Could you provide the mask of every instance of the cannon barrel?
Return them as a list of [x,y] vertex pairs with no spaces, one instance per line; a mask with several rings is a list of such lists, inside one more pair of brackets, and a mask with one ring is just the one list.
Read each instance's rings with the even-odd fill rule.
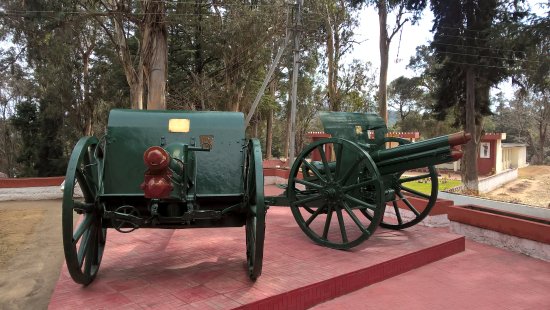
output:
[[379,150],[371,153],[371,156],[374,162],[382,162],[387,160],[412,154],[421,153],[443,147],[451,149],[455,146],[461,145],[466,143],[471,139],[471,135],[469,133],[459,132],[450,135],[438,137],[422,141],[400,146],[394,148]]
[[455,161],[461,158],[464,153],[455,147],[466,143],[472,138],[469,133],[460,132],[454,134],[430,139],[423,141],[402,145],[389,149],[379,150],[371,153],[371,157],[376,164],[381,174],[385,175],[413,169]]

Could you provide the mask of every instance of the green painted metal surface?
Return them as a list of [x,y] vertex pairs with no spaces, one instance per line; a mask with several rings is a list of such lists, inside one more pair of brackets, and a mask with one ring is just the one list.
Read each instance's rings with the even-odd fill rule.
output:
[[[343,112],[320,112],[320,118],[326,133],[328,133],[335,137],[346,139],[358,143],[373,143],[377,145],[382,145],[384,137],[387,132],[387,128],[382,118],[375,114],[369,113]],[[373,131],[374,139],[369,136],[369,131]]]
[[[320,112],[320,118],[325,129],[325,132],[330,134],[334,137],[345,139],[356,143],[368,152],[379,169],[382,176],[403,171],[454,161],[451,155],[451,150],[449,142],[449,136],[443,136],[400,146],[395,148],[386,149],[387,138],[385,136],[387,132],[387,128],[382,118],[375,114],[366,113],[344,112]],[[350,163],[343,163],[344,166]]]
[[[143,196],[143,192],[139,185],[143,182],[146,167],[143,161],[143,153],[150,146],[167,146],[173,143],[181,143],[200,146],[199,135],[212,135],[214,139],[213,146],[210,152],[196,152],[197,190],[197,196],[229,196],[242,194],[243,150],[245,144],[244,117],[242,113],[232,112],[160,111],[120,110],[112,110],[110,114],[106,139],[104,184],[104,195],[130,195]],[[170,119],[190,119],[190,130],[186,133],[177,133],[169,132],[168,125]]]

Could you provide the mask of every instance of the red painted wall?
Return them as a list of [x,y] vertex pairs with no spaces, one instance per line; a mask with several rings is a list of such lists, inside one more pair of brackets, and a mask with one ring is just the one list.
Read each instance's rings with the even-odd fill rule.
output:
[[496,170],[496,141],[494,140],[483,140],[480,142],[489,142],[490,144],[490,157],[488,158],[481,158],[480,156],[480,152],[478,152],[478,173],[481,175],[488,175],[492,174],[492,172]]

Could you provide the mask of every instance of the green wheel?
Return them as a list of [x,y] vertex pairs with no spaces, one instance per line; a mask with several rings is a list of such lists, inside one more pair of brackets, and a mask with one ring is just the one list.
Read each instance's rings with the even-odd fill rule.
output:
[[247,154],[247,158],[245,162],[245,192],[246,196],[245,201],[247,206],[246,233],[246,248],[248,272],[250,279],[255,280],[261,275],[262,269],[263,256],[265,233],[265,221],[266,209],[264,195],[264,187],[262,161],[261,146],[259,140],[255,139],[251,139],[248,145]]
[[[348,249],[358,245],[370,237],[378,226],[384,212],[384,189],[378,170],[368,153],[356,144],[347,140],[338,138],[331,138],[318,141],[309,145],[298,155],[291,169],[288,184],[287,195],[294,218],[304,233],[315,242],[321,245],[337,249]],[[367,220],[360,214],[365,210],[369,210],[373,216]]]
[[[436,170],[434,166],[427,166],[423,172],[411,171],[402,171],[393,175],[388,185],[389,188],[393,188],[395,195],[395,199],[389,202],[392,206],[387,206],[385,215],[380,224],[381,227],[389,229],[398,230],[408,228],[417,224],[426,218],[436,203],[438,190],[438,179]],[[430,190],[430,195],[414,190],[409,186],[414,182],[421,182],[426,183]],[[400,145],[412,143],[408,140],[395,137],[386,137],[384,142],[392,142]],[[368,212],[363,213],[368,217],[373,216]],[[398,207],[400,205],[406,208],[405,209]]]
[[64,183],[62,209],[62,230],[64,251],[67,267],[72,278],[75,282],[86,285],[92,282],[98,271],[103,254],[106,238],[106,228],[103,228],[102,217],[104,207],[97,197],[102,188],[103,151],[96,137],[83,137],[78,142],[73,150],[70,158]]

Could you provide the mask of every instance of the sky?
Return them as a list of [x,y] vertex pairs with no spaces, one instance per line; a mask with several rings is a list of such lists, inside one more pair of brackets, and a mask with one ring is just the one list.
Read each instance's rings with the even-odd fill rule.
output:
[[[410,77],[415,75],[413,71],[406,68],[411,57],[415,55],[417,46],[425,44],[434,37],[430,31],[432,26],[433,16],[432,12],[426,8],[418,24],[414,25],[408,23],[404,26],[401,34],[397,32],[390,45],[389,65],[388,74],[388,82],[402,75]],[[357,59],[364,61],[370,61],[373,67],[378,71],[380,66],[380,59],[378,42],[379,34],[378,16],[376,10],[373,6],[369,6],[361,10],[358,17],[360,23],[355,32],[355,40],[360,43],[356,44],[352,53],[348,54],[346,60]],[[388,15],[388,23],[393,23],[395,17]],[[401,40],[398,39],[401,35]]]

